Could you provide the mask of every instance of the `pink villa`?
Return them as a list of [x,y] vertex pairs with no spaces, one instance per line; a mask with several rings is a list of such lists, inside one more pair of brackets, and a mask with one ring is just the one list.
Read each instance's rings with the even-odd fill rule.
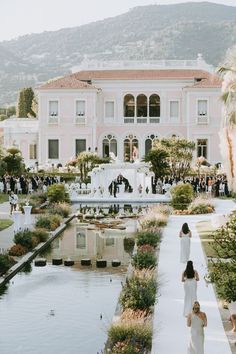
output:
[[109,62],[83,62],[80,70],[67,76],[47,82],[37,89],[39,101],[37,154],[36,159],[40,165],[49,164],[60,164],[64,165],[82,151],[91,151],[105,157],[112,153],[121,161],[129,162],[137,159],[141,160],[151,147],[156,138],[169,137],[173,135],[186,138],[195,142],[197,147],[195,158],[203,156],[212,164],[220,162],[219,137],[222,104],[219,98],[221,91],[221,79],[213,73],[212,67],[206,64],[199,54],[197,60],[173,60]]

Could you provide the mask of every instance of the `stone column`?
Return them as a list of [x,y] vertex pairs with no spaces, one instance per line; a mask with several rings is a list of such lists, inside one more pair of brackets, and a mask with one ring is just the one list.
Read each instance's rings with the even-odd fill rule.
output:
[[32,221],[31,220],[31,214],[32,206],[27,205],[23,207],[25,216],[25,219],[24,226],[26,226],[26,227],[31,225]]
[[23,224],[21,218],[22,212],[20,211],[13,211],[12,216],[13,216],[14,226],[14,233],[18,232],[21,228],[22,229]]

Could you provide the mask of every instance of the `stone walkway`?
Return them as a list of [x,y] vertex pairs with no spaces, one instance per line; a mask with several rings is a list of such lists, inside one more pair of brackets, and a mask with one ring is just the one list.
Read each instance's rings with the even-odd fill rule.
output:
[[[12,224],[11,226],[4,230],[0,231],[0,251],[6,250],[10,248],[14,243],[13,241],[14,237],[14,225]],[[10,209],[9,202],[5,202],[0,204],[0,219],[12,219],[12,217],[10,214]]]
[[[0,232],[0,253],[1,253],[10,248],[14,245],[13,238],[14,240],[14,225],[12,224],[11,226],[1,231]],[[10,207],[8,202],[5,202],[0,204],[0,219],[12,219],[12,217],[10,214]],[[22,221],[22,225],[24,222],[24,215],[21,215]],[[36,216],[32,215],[32,221],[36,218],[34,217]]]
[[[189,338],[189,329],[186,324],[186,319],[183,315],[184,289],[181,280],[181,275],[185,267],[180,261],[180,241],[178,235],[183,223],[188,222],[193,235],[191,242],[191,253],[190,257],[199,273],[200,277],[198,284],[198,299],[201,305],[202,311],[206,312],[208,319],[208,326],[205,330],[205,354],[231,354],[231,350],[223,327],[217,302],[213,288],[211,284],[207,285],[204,280],[204,276],[207,271],[206,262],[201,245],[201,242],[195,227],[196,222],[210,219],[209,215],[202,215],[200,216],[171,216],[167,226],[164,231],[163,239],[160,250],[158,273],[158,278],[160,283],[158,302],[155,307],[154,318],[154,331],[152,347],[152,354],[187,354],[187,349]],[[216,214],[227,214],[236,208],[236,204],[231,200],[216,200]]]

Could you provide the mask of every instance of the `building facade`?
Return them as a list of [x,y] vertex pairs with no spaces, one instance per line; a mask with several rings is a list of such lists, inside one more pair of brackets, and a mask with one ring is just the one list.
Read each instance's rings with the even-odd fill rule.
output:
[[[221,116],[221,103],[219,98],[221,93],[221,79],[212,72],[212,68],[206,64],[200,55],[197,60],[187,61],[167,61],[133,62],[86,63],[79,71],[67,76],[47,83],[38,88],[39,108],[37,133],[31,132],[34,136],[32,141],[37,141],[36,156],[39,165],[64,165],[83,151],[97,152],[101,156],[109,156],[111,152],[121,161],[133,161],[137,159],[141,160],[152,146],[154,139],[175,136],[184,138],[196,142],[196,150],[195,157],[204,156],[210,163],[214,164],[221,161],[219,147],[219,135]],[[23,157],[27,152],[27,159],[31,163],[28,149],[24,148]],[[17,142],[18,147],[22,150],[21,143]]]
[[142,67],[131,69],[124,66],[106,69],[100,66],[92,70],[81,70],[71,75],[47,83],[39,88],[39,163],[65,164],[83,151],[94,151],[103,157],[108,156],[111,152],[121,161],[133,161],[137,158],[141,160],[151,147],[155,139],[174,136],[186,138],[196,143],[196,157],[203,156],[211,163],[216,163],[221,161],[219,149],[219,133],[221,117],[221,103],[219,99],[221,88],[221,79],[210,71],[205,62],[201,59],[200,64],[204,64],[204,70],[199,66],[199,60],[189,62],[175,61],[178,67],[170,66],[171,61],[165,61],[166,65],[162,68]]
[[17,118],[13,117],[0,122],[0,130],[1,138],[3,146],[7,149],[11,147],[15,147],[20,150],[24,159],[24,162],[27,167],[35,167],[35,163],[38,163],[38,155],[39,143],[38,145],[39,137],[39,120],[34,118]]

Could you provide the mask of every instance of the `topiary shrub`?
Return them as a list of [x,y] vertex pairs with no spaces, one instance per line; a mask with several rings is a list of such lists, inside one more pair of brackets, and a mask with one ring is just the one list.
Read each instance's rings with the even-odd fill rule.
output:
[[137,245],[139,246],[147,244],[153,247],[156,247],[158,243],[159,243],[161,238],[161,234],[160,231],[156,232],[148,231],[141,231],[136,234],[137,241]]
[[171,203],[174,208],[174,209],[181,210],[186,209],[191,202],[193,198],[193,190],[192,186],[188,183],[184,184],[181,184],[177,185],[171,189],[172,200]]
[[150,307],[155,304],[156,296],[156,282],[153,277],[149,278],[141,278],[135,275],[133,277],[127,280],[124,286],[120,296],[120,302],[123,308],[123,309],[130,308],[134,310],[150,310]]
[[33,249],[34,243],[32,239],[32,232],[29,230],[22,230],[24,231],[20,231],[15,234],[14,239],[15,244],[18,244],[23,246],[29,250]]
[[54,184],[49,187],[48,188],[47,195],[50,203],[68,202],[70,201],[69,198],[69,196],[63,184]]
[[28,248],[25,247],[19,244],[16,244],[11,247],[9,251],[9,255],[14,256],[18,256],[18,257],[23,255],[27,253],[28,252]]

